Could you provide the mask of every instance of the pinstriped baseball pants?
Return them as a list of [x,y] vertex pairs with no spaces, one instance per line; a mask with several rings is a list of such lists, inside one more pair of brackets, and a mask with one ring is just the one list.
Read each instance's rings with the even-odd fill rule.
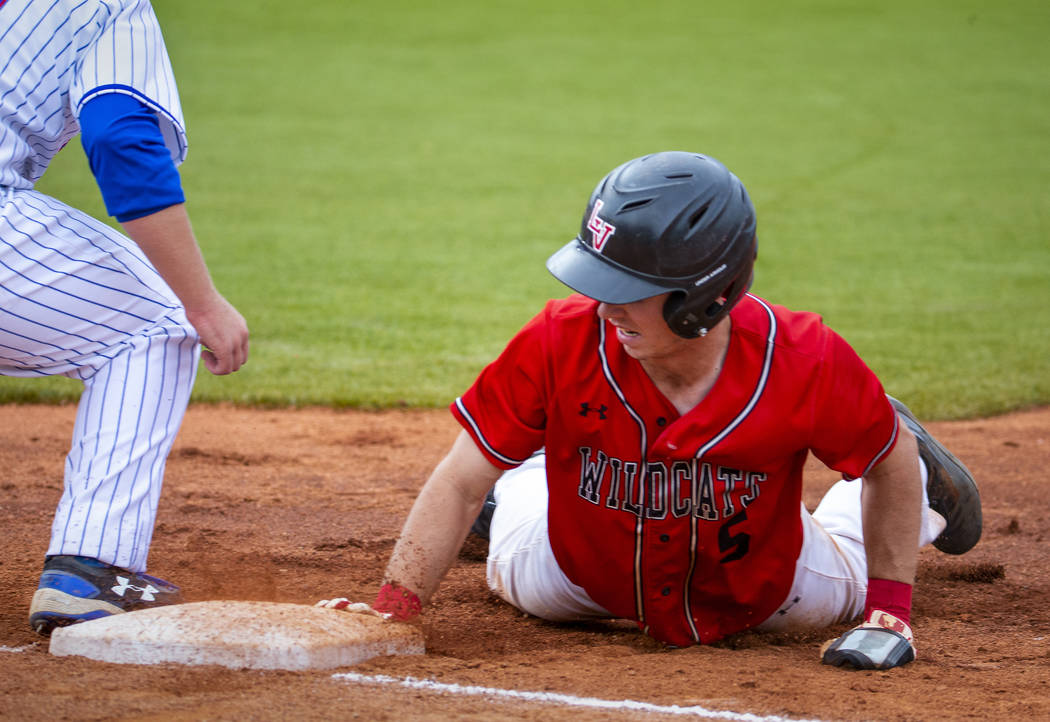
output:
[[0,212],[0,375],[28,377],[62,375],[81,380],[85,387],[78,406],[71,447],[65,463],[64,488],[52,526],[48,555],[71,554],[87,556],[136,571],[145,571],[167,457],[180,426],[195,378],[199,353],[198,337],[173,293],[134,243],[108,226],[48,196],[34,191],[2,189]]

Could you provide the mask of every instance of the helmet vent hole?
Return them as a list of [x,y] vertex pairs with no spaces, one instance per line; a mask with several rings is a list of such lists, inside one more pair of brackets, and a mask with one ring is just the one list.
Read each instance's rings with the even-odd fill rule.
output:
[[693,177],[693,174],[688,172],[679,172],[681,173],[668,174],[664,176],[668,179],[673,180],[684,179]]
[[626,212],[636,210],[644,207],[652,203],[653,198],[648,198],[644,199],[634,200],[624,204],[620,209],[619,212]]
[[708,210],[709,205],[705,205],[697,210],[689,219],[688,225],[691,231],[700,221]]

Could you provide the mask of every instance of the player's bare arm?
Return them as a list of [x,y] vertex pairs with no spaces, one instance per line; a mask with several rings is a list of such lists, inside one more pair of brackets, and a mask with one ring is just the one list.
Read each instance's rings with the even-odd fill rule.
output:
[[435,469],[421,491],[410,512],[387,567],[384,582],[404,587],[414,592],[424,605],[428,602],[454,561],[472,523],[480,510],[486,495],[502,472],[482,455],[469,435],[464,431],[459,434],[450,451]]
[[245,362],[249,354],[249,331],[243,316],[216,289],[196,240],[184,204],[177,204],[152,214],[123,222],[124,229],[140,247],[184,305],[187,318],[199,333],[204,349],[202,356],[206,367],[212,374],[221,375],[237,371]]
[[913,585],[917,563],[922,501],[922,486],[916,441],[911,432],[901,423],[898,440],[892,451],[866,475],[862,489],[862,517],[869,578],[885,579]]
[[377,599],[371,606],[342,597],[320,601],[316,605],[361,613],[378,614],[398,621],[411,621],[419,615],[423,606],[428,603],[456,558],[471,525],[483,505],[486,495],[503,471],[489,462],[476,447],[472,438],[463,430],[459,435],[445,458],[437,465],[414,503],[390,558]]
[[825,644],[821,655],[826,663],[867,668],[889,668],[912,661],[915,655],[910,624],[910,602],[917,564],[923,506],[922,481],[917,441],[911,431],[901,422],[896,444],[890,453],[865,476],[861,493],[861,512],[868,572],[868,587],[864,621],[840,637]]

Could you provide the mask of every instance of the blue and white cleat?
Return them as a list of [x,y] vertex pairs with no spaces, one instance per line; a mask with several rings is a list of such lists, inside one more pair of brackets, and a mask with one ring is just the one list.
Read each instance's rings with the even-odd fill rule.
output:
[[89,557],[61,555],[46,558],[39,585],[31,602],[29,622],[35,631],[46,636],[55,628],[133,610],[178,603],[182,601],[179,587],[161,579],[110,565]]

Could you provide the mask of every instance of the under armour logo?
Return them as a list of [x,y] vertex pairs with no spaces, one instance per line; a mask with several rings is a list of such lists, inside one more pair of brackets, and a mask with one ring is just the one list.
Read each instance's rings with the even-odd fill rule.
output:
[[607,418],[605,412],[609,409],[604,404],[597,408],[591,408],[587,402],[580,403],[581,410],[578,415],[586,417],[591,410],[598,414],[599,418],[603,420]]
[[155,588],[149,584],[144,587],[132,585],[127,577],[117,576],[117,586],[112,587],[111,591],[115,592],[119,597],[124,597],[126,590],[131,590],[141,592],[141,601],[155,601],[154,593],[159,593],[161,590]]
[[603,205],[603,200],[596,200],[587,224],[587,228],[593,232],[593,246],[595,250],[600,252],[610,236],[615,233],[616,227],[599,217],[598,214]]

